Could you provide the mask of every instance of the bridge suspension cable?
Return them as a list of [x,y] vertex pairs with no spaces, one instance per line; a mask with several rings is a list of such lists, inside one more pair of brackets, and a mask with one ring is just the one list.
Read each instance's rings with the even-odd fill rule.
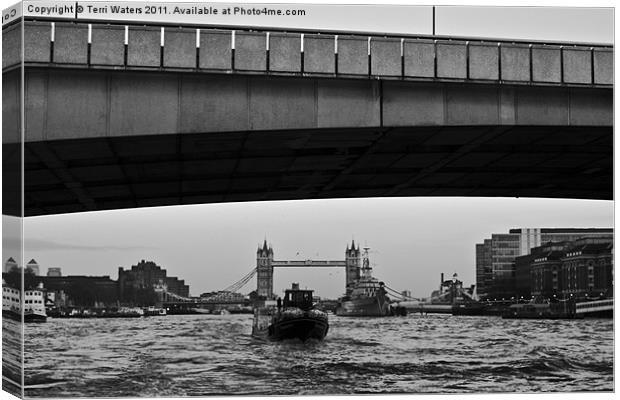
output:
[[[255,268],[238,281],[227,287],[223,290],[214,295],[198,300],[201,302],[206,302],[215,300],[220,299],[227,299],[230,293],[235,293],[248,283],[257,272],[257,268]],[[179,302],[197,302],[197,299],[188,298],[181,296],[162,288],[162,290],[169,300],[172,299]]]
[[195,302],[195,300],[193,299],[181,296],[169,291],[165,290],[164,293],[168,298],[169,301],[171,298],[179,302]]
[[236,292],[239,290],[248,283],[257,272],[257,268],[254,268],[246,275],[238,281],[227,287],[227,288],[223,289],[223,292]]
[[383,286],[389,291],[391,295],[395,297],[399,297],[399,300],[407,300],[420,301],[420,299],[409,296],[407,296],[390,287],[386,285]]

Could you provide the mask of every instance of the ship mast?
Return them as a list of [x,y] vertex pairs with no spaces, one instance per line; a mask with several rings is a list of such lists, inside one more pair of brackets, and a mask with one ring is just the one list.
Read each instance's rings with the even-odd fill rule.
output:
[[361,270],[362,272],[362,278],[365,279],[371,279],[372,277],[372,269],[370,266],[368,250],[369,250],[369,247],[364,247],[363,258],[363,262]]

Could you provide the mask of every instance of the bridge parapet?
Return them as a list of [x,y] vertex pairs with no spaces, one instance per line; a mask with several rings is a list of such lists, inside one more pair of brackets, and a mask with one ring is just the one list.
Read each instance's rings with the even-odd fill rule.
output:
[[[88,68],[141,69],[202,72],[247,73],[417,80],[459,81],[537,85],[608,86],[613,85],[613,47],[600,45],[524,43],[502,41],[356,35],[253,31],[190,27],[120,25],[38,21],[24,21],[24,60],[27,65]],[[3,38],[3,69],[19,66],[21,56],[19,31],[20,24],[5,28]]]

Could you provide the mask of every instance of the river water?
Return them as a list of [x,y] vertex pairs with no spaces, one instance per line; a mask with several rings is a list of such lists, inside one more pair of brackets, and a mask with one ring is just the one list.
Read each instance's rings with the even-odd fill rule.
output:
[[275,343],[263,342],[250,337],[252,315],[188,315],[129,319],[50,319],[45,324],[27,324],[25,335],[25,394],[30,397],[149,396],[193,396],[230,394],[259,395],[389,393],[553,392],[560,391],[613,391],[613,322],[610,318],[560,321],[542,320],[504,320],[498,317],[458,317],[438,315],[379,318],[353,318],[330,316],[330,330],[324,342],[303,343],[294,341]]

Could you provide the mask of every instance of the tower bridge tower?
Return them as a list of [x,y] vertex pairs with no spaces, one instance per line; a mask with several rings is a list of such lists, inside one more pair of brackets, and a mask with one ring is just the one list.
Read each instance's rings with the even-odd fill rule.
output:
[[262,249],[260,246],[257,251],[257,294],[260,298],[269,299],[273,299],[273,250],[270,245],[269,247],[265,239]]
[[353,240],[350,249],[348,243],[345,252],[346,274],[346,293],[348,296],[351,292],[355,283],[360,279],[360,273],[361,255],[359,245],[356,247],[354,240]]

